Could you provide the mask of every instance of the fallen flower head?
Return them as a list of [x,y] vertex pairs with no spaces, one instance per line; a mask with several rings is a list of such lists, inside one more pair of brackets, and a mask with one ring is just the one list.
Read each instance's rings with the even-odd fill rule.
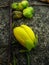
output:
[[15,37],[19,42],[19,43],[30,51],[31,49],[36,47],[38,40],[37,34],[36,36],[35,34],[31,28],[26,25],[22,25],[18,27],[16,27],[13,29],[13,33]]

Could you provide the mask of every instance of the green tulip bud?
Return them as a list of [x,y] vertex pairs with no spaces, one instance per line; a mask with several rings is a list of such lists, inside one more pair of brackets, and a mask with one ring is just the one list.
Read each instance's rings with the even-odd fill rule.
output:
[[18,9],[18,3],[14,2],[13,4],[12,2],[11,8],[14,9]]
[[13,3],[12,2],[11,8],[17,10],[23,10],[23,7],[21,3],[15,3],[17,2]]
[[29,6],[29,2],[27,1],[22,1],[21,4],[23,7],[24,8],[28,7]]
[[13,18],[16,19],[22,18],[22,12],[20,11],[13,11]]
[[18,10],[23,10],[23,7],[21,3],[18,3]]
[[32,18],[34,12],[34,8],[32,7],[27,7],[27,8],[23,10],[23,15],[27,18]]

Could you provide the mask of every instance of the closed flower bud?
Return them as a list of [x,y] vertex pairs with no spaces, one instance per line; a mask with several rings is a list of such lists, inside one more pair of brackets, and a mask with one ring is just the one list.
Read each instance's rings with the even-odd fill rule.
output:
[[28,7],[29,6],[29,2],[27,1],[22,1],[21,4],[23,7],[24,8]]
[[23,10],[23,5],[22,7],[21,3],[14,2],[13,4],[12,2],[11,8],[15,10]]
[[34,13],[34,8],[32,7],[27,7],[27,8],[23,10],[23,15],[27,18],[32,18]]
[[16,19],[22,18],[22,12],[20,11],[13,11],[13,18]]
[[11,4],[11,8],[14,9],[18,9],[18,4],[19,3],[15,2]]
[[36,47],[38,40],[38,36],[36,35],[35,34],[31,28],[26,25],[22,25],[18,27],[16,27],[13,29],[13,33],[15,37],[19,42],[19,43],[30,51],[31,49]]

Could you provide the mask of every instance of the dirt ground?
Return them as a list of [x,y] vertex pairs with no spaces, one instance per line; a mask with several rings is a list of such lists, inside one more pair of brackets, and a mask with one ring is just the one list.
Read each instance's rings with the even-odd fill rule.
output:
[[[30,65],[49,65],[49,7],[47,6],[38,6],[34,5],[36,6],[31,6],[34,7],[34,11],[35,11],[34,15],[31,19],[27,19],[23,18],[16,21],[14,21],[15,25],[17,26],[18,25],[25,24],[31,27],[38,36],[39,39],[38,44],[36,48],[31,50],[29,54],[30,54]],[[9,28],[10,30],[9,21],[9,7],[5,8],[0,8],[0,65],[7,65],[7,59],[8,61],[7,52],[7,47],[9,43]],[[21,49],[25,49],[16,41],[16,46],[14,46],[15,51],[12,51],[16,54],[18,61],[17,65],[27,65],[27,63],[26,54],[24,53],[19,53],[17,52]],[[38,3],[42,4],[44,3],[39,2],[36,0],[30,0],[28,1],[36,4],[40,4]],[[1,0],[0,2],[0,7],[2,4],[1,3],[3,3],[7,1],[8,0]],[[3,46],[6,45],[3,49],[2,44]],[[12,41],[11,44],[13,41],[12,39]]]

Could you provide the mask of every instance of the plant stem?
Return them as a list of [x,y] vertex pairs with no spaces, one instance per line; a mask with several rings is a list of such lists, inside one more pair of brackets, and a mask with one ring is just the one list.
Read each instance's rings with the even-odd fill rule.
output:
[[[33,6],[49,6],[49,4],[35,4],[30,2],[30,5]],[[7,3],[5,6],[5,4],[1,6],[0,7],[0,8],[4,8],[9,6]]]
[[15,54],[13,52],[13,65],[17,65]]
[[27,65],[30,65],[30,55],[28,50],[21,50],[18,52],[22,53],[26,53],[27,57]]
[[40,4],[36,3],[36,4],[30,2],[30,5],[33,6],[49,6],[49,4]]
[[29,53],[30,52],[26,53],[27,57],[27,65],[30,65],[30,57]]
[[13,64],[16,65],[16,58],[14,56],[13,60]]

